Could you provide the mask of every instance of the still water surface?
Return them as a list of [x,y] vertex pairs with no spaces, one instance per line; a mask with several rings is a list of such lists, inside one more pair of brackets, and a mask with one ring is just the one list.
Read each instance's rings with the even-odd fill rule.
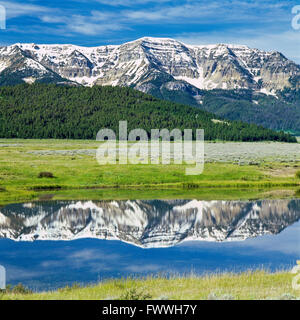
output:
[[86,284],[109,278],[132,276],[137,277],[148,275],[184,275],[192,273],[201,274],[215,272],[252,270],[264,268],[272,271],[291,268],[300,256],[300,200],[226,201],[168,200],[86,201],[48,201],[6,205],[0,209],[0,263],[6,267],[8,283],[15,285],[20,282],[29,287],[38,290],[52,289],[76,282]]

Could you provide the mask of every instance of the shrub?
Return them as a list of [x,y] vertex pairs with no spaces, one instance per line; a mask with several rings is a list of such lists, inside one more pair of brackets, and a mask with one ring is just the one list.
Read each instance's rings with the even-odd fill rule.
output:
[[18,284],[12,288],[11,292],[17,294],[29,294],[33,292],[29,289],[25,287],[24,286],[24,285],[20,283]]
[[129,289],[124,293],[120,296],[120,300],[149,300],[153,297],[150,294],[146,293],[145,293],[141,290],[142,291],[138,291],[136,288],[133,288]]
[[296,174],[296,178],[300,179],[300,172],[299,170]]
[[77,289],[80,289],[81,287],[79,283],[76,282],[74,283],[70,286],[68,285],[62,288],[60,288],[59,287],[58,292],[64,293],[65,292],[70,292]]
[[49,172],[40,172],[38,176],[38,178],[54,178],[54,177],[53,173]]
[[286,293],[277,298],[277,300],[297,300],[297,297],[293,295],[290,294],[290,293]]
[[214,293],[210,293],[207,298],[207,300],[235,300],[235,299],[232,295],[226,294],[218,296]]
[[170,300],[168,296],[162,295],[157,298],[159,300]]
[[29,289],[24,286],[24,285],[20,283],[13,287],[11,285],[7,285],[6,289],[4,290],[0,290],[0,293],[5,294],[31,294],[32,292],[33,291]]

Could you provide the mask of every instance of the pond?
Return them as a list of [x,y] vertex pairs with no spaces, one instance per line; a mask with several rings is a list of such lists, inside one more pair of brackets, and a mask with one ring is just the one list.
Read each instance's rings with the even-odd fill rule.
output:
[[6,267],[8,283],[13,285],[20,283],[35,290],[47,290],[77,283],[83,284],[94,283],[108,278],[155,276],[159,275],[170,276],[213,273],[229,271],[236,272],[248,270],[265,269],[272,271],[288,269],[292,268],[300,256],[300,199],[288,200],[224,201],[175,200],[43,201],[8,205],[0,209],[0,264]]

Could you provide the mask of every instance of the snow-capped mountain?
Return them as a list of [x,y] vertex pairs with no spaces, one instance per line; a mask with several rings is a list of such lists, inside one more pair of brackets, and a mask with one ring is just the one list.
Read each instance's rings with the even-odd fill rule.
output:
[[17,45],[12,46],[0,48],[0,85],[2,84],[9,85],[22,82],[32,83],[36,81],[44,82],[49,83],[61,83],[66,82],[57,73],[46,67],[42,64],[29,56]]
[[221,44],[202,46],[186,45],[176,40],[164,38],[143,38],[120,45],[93,47],[83,47],[72,45],[44,45],[19,43],[14,45],[0,48],[0,83],[20,82],[24,81],[29,82],[39,81],[46,82],[62,82],[68,80],[72,83],[76,83],[84,85],[111,85],[130,86],[145,92],[153,92],[153,90],[177,90],[187,92],[194,97],[198,97],[200,89],[234,89],[245,88],[268,94],[274,94],[276,90],[280,90],[286,87],[299,86],[300,82],[300,66],[289,60],[278,52],[267,52],[241,45],[233,45]]
[[21,241],[46,240],[70,240],[82,238],[92,238],[116,240],[124,241],[143,248],[164,247],[173,246],[183,241],[191,240],[212,241],[240,241],[249,238],[269,234],[276,234],[300,219],[300,200],[280,200],[251,202],[229,201],[167,200],[169,201],[155,200],[144,201],[140,200],[129,201],[72,201],[38,202],[9,205],[0,209],[0,237]]

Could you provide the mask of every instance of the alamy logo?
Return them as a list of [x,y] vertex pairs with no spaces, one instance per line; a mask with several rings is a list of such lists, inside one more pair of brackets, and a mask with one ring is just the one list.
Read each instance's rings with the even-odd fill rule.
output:
[[0,5],[0,29],[6,29],[6,10],[4,6],[2,5]]
[[0,265],[0,290],[4,290],[6,287],[6,271],[4,267]]
[[292,14],[295,15],[292,20],[292,28],[295,30],[300,30],[300,5],[297,5],[292,8]]
[[103,129],[98,132],[96,140],[103,142],[97,150],[96,159],[100,165],[112,164],[110,165],[125,164],[150,164],[154,165],[165,164],[182,164],[195,165],[186,169],[186,175],[198,175],[202,173],[204,169],[204,129],[197,129],[193,137],[193,129],[184,129],[183,133],[180,129],[174,129],[170,131],[167,129],[151,129],[151,136],[149,141],[148,133],[143,129],[134,129],[127,133],[127,121],[120,121],[119,126],[118,143],[116,133],[110,129]]

